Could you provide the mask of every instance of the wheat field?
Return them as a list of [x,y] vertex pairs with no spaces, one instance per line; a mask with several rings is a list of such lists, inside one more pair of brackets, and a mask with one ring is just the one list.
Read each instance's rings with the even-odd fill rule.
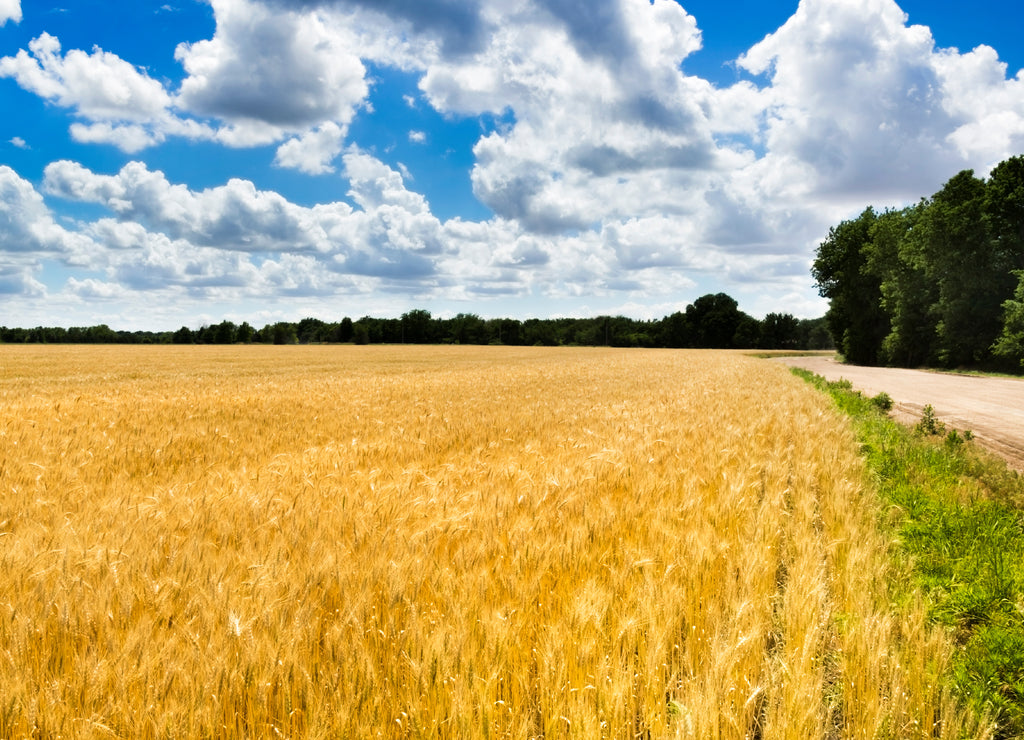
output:
[[952,650],[913,600],[895,606],[889,588],[895,573],[852,434],[828,401],[777,365],[731,353],[564,348],[448,347],[0,347],[0,738],[850,738],[985,737],[988,729],[959,709],[937,680]]

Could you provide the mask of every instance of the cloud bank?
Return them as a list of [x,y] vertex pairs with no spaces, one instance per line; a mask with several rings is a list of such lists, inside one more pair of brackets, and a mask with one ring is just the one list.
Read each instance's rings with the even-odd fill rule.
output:
[[[674,0],[615,0],[597,5],[576,0],[432,0],[428,2],[345,0],[211,0],[216,29],[211,38],[177,46],[180,81],[159,80],[107,50],[64,50],[59,39],[44,32],[19,52],[0,59],[0,75],[68,112],[72,137],[83,143],[107,143],[141,159],[102,174],[70,160],[51,163],[38,190],[9,168],[0,168],[3,213],[0,291],[39,296],[41,259],[86,267],[89,276],[70,279],[55,300],[117,300],[142,291],[221,302],[341,296],[368,308],[479,300],[495,296],[528,300],[588,298],[668,312],[692,300],[694,288],[713,284],[746,297],[748,311],[822,312],[807,275],[814,248],[830,225],[870,203],[895,206],[928,194],[963,167],[981,173],[1024,148],[1024,81],[984,45],[966,52],[937,48],[928,28],[913,25],[893,0],[803,0],[790,20],[736,59],[737,82],[723,87],[686,73],[686,59],[703,46],[699,21]],[[402,171],[349,137],[355,119],[373,110],[374,69],[397,69],[417,79],[419,100],[450,121],[486,116],[505,122],[479,134],[467,176],[474,196],[494,215],[485,221],[439,220]],[[272,165],[309,176],[344,178],[350,185],[347,200],[300,206],[241,177],[198,191],[145,164],[145,152],[173,140],[215,143],[234,148],[272,147]],[[97,220],[58,224],[50,208],[62,203],[86,204],[106,212]],[[0,0],[0,20],[20,20],[20,5]],[[413,143],[430,144],[425,131],[403,133]]]

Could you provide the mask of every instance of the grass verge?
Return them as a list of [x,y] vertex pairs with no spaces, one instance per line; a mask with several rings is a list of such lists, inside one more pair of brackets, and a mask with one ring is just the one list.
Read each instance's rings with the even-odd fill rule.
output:
[[885,398],[869,398],[854,390],[848,381],[830,382],[808,371],[794,368],[793,372],[832,396],[837,406],[853,420],[866,460],[887,513],[883,524],[898,541],[894,553],[906,563],[906,583],[897,584],[896,593],[908,598],[919,587],[928,601],[930,618],[952,632],[957,646],[948,678],[955,691],[998,724],[996,738],[1024,737],[1024,478],[970,444],[970,435],[925,422],[908,429],[885,416]]

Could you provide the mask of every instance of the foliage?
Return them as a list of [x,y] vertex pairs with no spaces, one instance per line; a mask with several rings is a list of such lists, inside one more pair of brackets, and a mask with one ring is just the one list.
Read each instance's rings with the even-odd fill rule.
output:
[[501,344],[505,345],[712,348],[753,348],[807,350],[830,349],[834,347],[822,319],[797,319],[789,314],[769,313],[762,322],[740,311],[735,300],[722,293],[700,297],[685,310],[656,321],[637,320],[622,316],[601,316],[583,319],[485,319],[470,313],[461,313],[451,318],[440,318],[423,309],[410,310],[397,319],[365,316],[355,321],[346,316],[338,323],[307,317],[298,322],[277,322],[256,330],[245,321],[239,326],[228,320],[194,330],[184,326],[173,332],[136,332],[114,331],[106,326],[83,328],[38,327],[30,330],[0,327],[0,342],[13,343],[232,344],[236,343],[295,344],[345,343],[370,344]]
[[992,348],[993,353],[1024,370],[1024,270],[1019,270],[1014,273],[1018,278],[1018,282],[1013,298],[1009,299],[1002,304],[1003,312],[1003,327],[1000,335]]
[[924,589],[932,621],[952,631],[958,646],[948,670],[948,682],[980,712],[987,712],[997,721],[996,738],[1024,737],[1024,613],[1019,606],[1024,603],[1024,478],[968,444],[973,435],[950,430],[938,444],[931,435],[944,431],[928,407],[922,425],[933,431],[924,436],[879,415],[859,394],[804,371],[794,371],[827,392],[853,420],[867,460],[889,512],[887,523],[898,537],[897,559],[914,564],[911,585]]
[[856,220],[846,221],[831,229],[827,238],[819,247],[812,271],[821,295],[829,299],[830,305],[826,316],[832,336],[836,339],[838,349],[848,361],[856,364],[873,365],[878,363],[882,340],[889,331],[889,322],[881,307],[881,283],[877,276],[867,269],[867,257],[863,246],[868,243],[871,230],[877,219],[874,209],[868,208]]
[[884,412],[888,412],[892,409],[894,404],[893,400],[889,394],[885,392],[881,392],[871,399],[873,404],[880,410]]
[[821,294],[831,300],[827,319],[846,360],[860,364],[955,367],[1018,367],[1024,359],[1024,311],[1013,287],[1020,282],[1016,272],[1024,268],[1024,157],[1015,157],[998,164],[986,182],[967,169],[954,176],[933,196],[905,209],[877,214],[869,207],[858,218],[836,225],[819,247],[812,272]]
[[922,410],[922,416],[920,420],[915,426],[915,431],[920,434],[930,436],[945,434],[945,424],[937,419],[933,406],[927,403]]
[[932,307],[936,302],[937,296],[934,284],[925,273],[920,243],[923,230],[916,227],[927,208],[925,202],[917,206],[898,211],[887,211],[880,216],[871,229],[868,242],[863,246],[867,258],[866,269],[880,279],[881,305],[889,317],[890,331],[881,343],[880,358],[882,363],[913,367],[928,364],[934,357],[937,319],[933,314]]

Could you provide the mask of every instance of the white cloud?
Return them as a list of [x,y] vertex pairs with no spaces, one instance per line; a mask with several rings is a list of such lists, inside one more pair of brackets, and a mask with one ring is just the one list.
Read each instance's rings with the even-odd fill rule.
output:
[[63,107],[71,109],[88,122],[75,122],[69,127],[73,138],[78,142],[111,144],[127,152],[135,152],[162,142],[169,136],[182,136],[194,139],[210,139],[214,134],[210,128],[198,122],[179,118],[171,110],[172,99],[162,84],[114,54],[95,48],[91,54],[72,49],[62,56],[60,41],[46,32],[29,43],[29,51],[21,50],[14,56],[0,58],[0,77],[12,77],[21,87]]
[[16,23],[20,23],[22,19],[22,13],[20,0],[0,0],[0,28],[10,19]]
[[247,0],[212,0],[217,26],[214,38],[178,46],[176,56],[188,74],[181,86],[177,102],[183,108],[200,115],[216,118],[231,124],[221,139],[231,145],[250,146],[278,141],[284,132],[303,132],[329,121],[346,126],[368,94],[364,65],[352,49],[355,40],[340,24],[330,24],[319,13],[272,12],[261,4]]
[[[101,219],[85,228],[90,238],[107,246],[108,253],[130,253],[144,248],[154,254],[146,262],[155,281],[171,281],[171,274],[155,256],[169,254],[166,244],[174,244],[179,254],[184,247],[225,255],[231,264],[250,259],[234,253],[305,255],[338,275],[372,276],[390,280],[405,280],[435,273],[435,259],[443,252],[442,225],[431,213],[424,196],[406,189],[400,174],[364,152],[353,149],[344,155],[345,170],[358,210],[345,203],[329,203],[307,208],[291,203],[275,192],[257,190],[251,182],[235,179],[222,186],[197,192],[169,182],[161,172],[152,172],[141,162],[131,162],[114,175],[97,174],[72,161],[54,162],[45,169],[45,192],[60,198],[103,205],[118,217]],[[117,260],[138,260],[122,256]]]
[[195,192],[182,185],[172,185],[161,172],[152,172],[141,162],[128,163],[117,175],[98,175],[73,162],[62,161],[46,166],[44,188],[52,195],[105,205],[123,220],[137,221],[148,229],[163,233],[172,239],[182,239],[196,245],[249,252],[272,251],[300,251],[324,247],[322,230],[310,219],[308,210],[292,204],[277,193],[260,191],[249,181],[233,179],[223,186]]
[[22,49],[13,57],[0,58],[0,76],[13,78],[25,89],[65,107],[76,109],[82,116],[94,120],[147,121],[161,116],[170,103],[170,98],[161,84],[115,55],[96,48],[91,55],[75,49],[62,56],[59,39],[45,33],[29,43],[29,53]]
[[429,206],[423,196],[406,189],[401,175],[374,157],[360,150],[353,148],[342,157],[345,164],[345,173],[351,184],[351,194],[355,200],[365,211],[372,212],[387,207],[397,207],[411,214],[430,214]]
[[81,280],[74,278],[69,278],[66,287],[67,292],[80,298],[91,302],[96,300],[107,301],[115,299],[123,299],[129,297],[130,292],[119,284],[102,281],[94,278],[88,278]]
[[[961,70],[971,60],[952,51],[937,50],[927,27],[906,25],[906,16],[892,0],[816,0],[803,2],[785,25],[748,51],[739,61],[741,67],[770,79],[768,117],[765,133],[768,156],[788,170],[787,161],[805,166],[810,179],[804,181],[808,192],[827,192],[835,198],[858,199],[885,197],[898,200],[926,195],[944,179],[972,163],[965,150],[952,144],[951,136],[977,114],[958,101],[968,90],[956,91],[949,83],[951,69]],[[992,74],[994,58],[987,63],[988,80],[976,73],[968,75],[972,83],[982,85],[974,94],[984,95],[999,87],[1004,75]]]
[[25,150],[29,150],[31,148],[23,138],[19,136],[13,136],[9,141],[10,144],[19,149]]
[[39,297],[45,295],[45,286],[35,278],[40,269],[42,259],[57,259],[69,264],[81,264],[97,246],[87,236],[67,229],[56,223],[51,212],[38,192],[7,165],[0,165],[0,294]]
[[52,214],[40,195],[29,182],[23,179],[11,168],[0,164],[0,254],[8,259],[15,255],[48,256],[67,255],[88,247],[88,239],[66,230],[55,222]]
[[723,164],[704,111],[711,86],[681,73],[679,61],[701,45],[694,20],[675,2],[624,0],[602,6],[607,22],[593,23],[577,16],[572,2],[547,2],[544,8],[522,3],[494,24],[488,46],[470,58],[452,57],[429,65],[420,85],[428,101],[443,113],[474,114],[512,110],[515,124],[482,138],[475,147],[474,191],[479,199],[501,216],[519,221],[528,229],[551,234],[663,211],[680,212],[693,208],[688,191],[695,191]]
[[980,46],[965,54],[948,51],[936,55],[934,65],[945,94],[944,105],[949,113],[961,123],[949,137],[949,141],[965,159],[973,161],[980,160],[986,164],[981,169],[985,170],[1007,156],[1008,152],[1024,151],[1024,70],[1018,72],[1016,78],[1006,79],[1007,65],[999,61],[995,50],[986,46]]
[[7,297],[16,296],[20,299],[31,298],[42,298],[46,296],[46,287],[34,277],[36,268],[23,265],[7,264],[0,258],[0,299]]
[[107,122],[100,122],[91,124],[73,123],[69,128],[72,138],[79,143],[92,144],[111,144],[116,146],[124,152],[134,154],[144,149],[164,141],[164,135],[147,126],[132,124],[118,124]]
[[[936,48],[928,28],[912,26],[893,0],[802,0],[791,20],[739,58],[738,67],[753,78],[722,88],[684,73],[685,61],[703,42],[698,21],[673,0],[494,0],[407,2],[400,0],[211,0],[217,26],[213,38],[177,47],[186,78],[176,94],[106,51],[61,53],[58,40],[44,35],[19,54],[0,60],[0,73],[80,116],[71,133],[79,141],[111,143],[135,152],[173,136],[214,140],[229,146],[277,145],[274,164],[318,176],[338,170],[350,185],[349,201],[301,207],[244,179],[197,191],[137,162],[110,176],[70,162],[56,162],[46,170],[46,194],[103,205],[113,217],[82,226],[77,254],[106,270],[109,284],[149,290],[205,291],[204,295],[328,295],[333,291],[383,290],[438,299],[471,301],[483,296],[601,296],[618,306],[640,299],[662,305],[715,279],[768,310],[821,306],[809,292],[808,267],[814,248],[829,226],[868,205],[898,205],[928,194],[963,166],[981,170],[1024,148],[1024,77],[1009,79],[994,50],[982,46],[967,53]],[[370,106],[370,63],[418,74],[420,94],[403,99],[450,117],[488,115],[501,121],[476,140],[473,192],[496,216],[486,222],[439,221],[402,164],[391,166],[346,140],[353,117]],[[30,186],[21,200],[43,216],[18,216],[17,224],[54,222]],[[426,142],[428,130],[411,130],[409,142]],[[107,290],[80,280],[78,292]],[[786,305],[770,304],[770,295],[785,296]]]
[[328,121],[316,129],[308,132],[302,136],[290,139],[278,147],[274,163],[278,166],[296,169],[311,175],[316,175],[334,172],[335,168],[330,163],[341,153],[345,130],[335,123]]

